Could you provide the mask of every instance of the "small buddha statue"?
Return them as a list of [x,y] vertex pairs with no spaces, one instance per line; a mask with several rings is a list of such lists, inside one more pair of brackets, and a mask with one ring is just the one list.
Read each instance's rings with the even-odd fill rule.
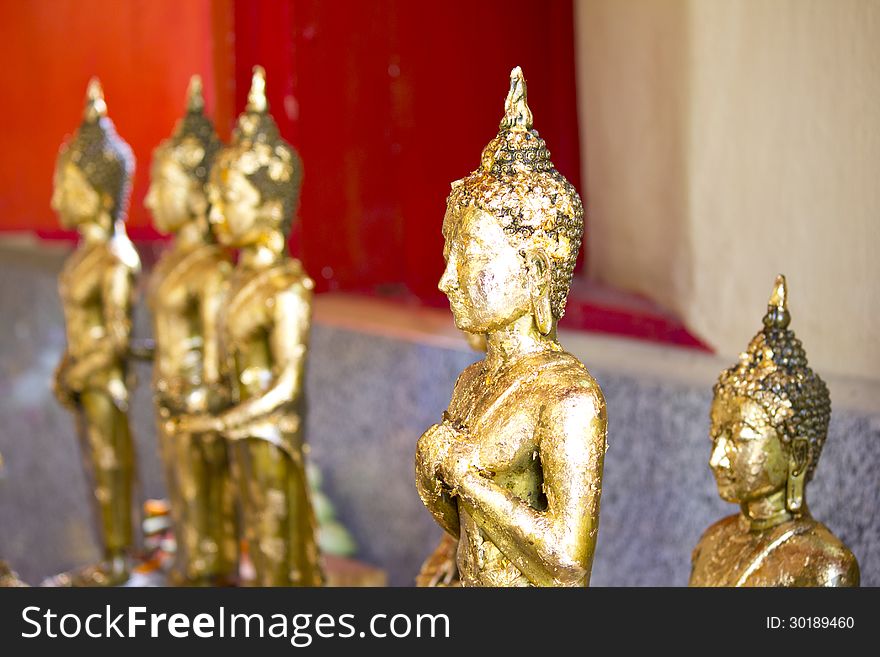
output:
[[556,335],[557,321],[562,317],[583,232],[583,206],[573,186],[554,168],[543,140],[534,129],[523,74],[518,67],[513,69],[500,132],[483,151],[478,170],[453,184],[443,223],[446,267],[438,287],[447,295],[457,328],[486,337],[486,357],[466,369],[459,377],[441,422],[430,427],[418,441],[415,458],[416,486],[420,497],[437,522],[454,540],[442,542],[436,557],[454,547],[462,586],[588,586],[597,534],[602,473],[606,443],[606,414],[603,393],[582,363],[562,349]]
[[762,327],[734,366],[722,372],[715,386],[710,416],[713,447],[709,462],[722,499],[740,505],[740,512],[720,520],[706,530],[693,552],[690,586],[859,586],[859,566],[853,554],[828,528],[810,515],[806,498],[806,486],[813,477],[827,433],[831,412],[829,392],[822,379],[808,366],[805,350],[791,329],[785,277],[777,277]]
[[172,246],[162,254],[149,279],[148,302],[152,312],[155,340],[153,386],[158,417],[160,452],[164,467],[177,546],[176,563],[170,579],[177,584],[227,584],[235,581],[238,568],[238,541],[234,488],[231,480],[227,443],[218,432],[190,433],[166,431],[175,425],[168,420],[183,414],[217,413],[228,404],[227,388],[222,378],[217,324],[226,283],[233,267],[229,252],[215,241],[208,222],[209,205],[206,189],[209,170],[222,145],[210,120],[205,116],[200,77],[194,75],[190,82],[186,115],[177,125],[173,135],[154,150],[150,186],[145,201],[159,232],[175,235]]
[[231,145],[222,150],[209,174],[210,223],[220,243],[240,250],[220,312],[219,327],[222,356],[232,392],[232,405],[219,412],[180,416],[175,423],[174,431],[194,434],[221,432],[230,443],[234,479],[242,507],[242,522],[258,586],[314,586],[323,583],[316,540],[315,522],[304,465],[303,416],[303,378],[310,326],[313,283],[299,262],[287,254],[287,237],[300,190],[301,163],[294,149],[281,138],[277,125],[268,112],[263,68],[255,67],[246,109],[239,117]]
[[57,585],[112,585],[126,581],[129,570],[127,554],[133,543],[133,485],[135,474],[135,457],[128,417],[130,391],[129,362],[133,285],[141,266],[137,254],[127,235],[124,223],[135,161],[128,145],[118,136],[109,117],[99,80],[93,78],[88,86],[84,116],[78,131],[61,149],[57,160],[51,206],[58,214],[63,227],[78,230],[81,242],[64,264],[58,284],[66,325],[66,350],[54,376],[54,392],[61,403],[73,412],[79,430],[84,460],[98,514],[100,542],[104,555],[103,563],[58,576],[49,583]]

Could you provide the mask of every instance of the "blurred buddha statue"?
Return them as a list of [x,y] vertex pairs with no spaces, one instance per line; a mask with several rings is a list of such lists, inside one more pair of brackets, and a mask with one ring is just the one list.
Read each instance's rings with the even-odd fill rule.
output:
[[5,561],[0,560],[0,588],[8,588],[27,587],[28,585],[20,579],[17,573],[11,569]]
[[302,164],[293,148],[281,138],[277,125],[267,111],[264,70],[256,66],[246,109],[238,119],[231,145],[220,152],[210,176],[210,222],[221,244],[241,249],[220,313],[220,341],[234,399],[232,405],[218,414],[210,413],[182,416],[176,423],[175,432],[193,433],[222,432],[230,442],[234,476],[242,505],[244,530],[256,574],[256,586],[321,585],[323,578],[319,563],[315,523],[304,465],[303,416],[303,377],[309,334],[313,283],[298,262],[287,254],[287,237],[299,194]]
[[77,229],[81,238],[78,247],[65,263],[58,283],[66,324],[67,348],[55,374],[54,390],[59,401],[73,412],[78,425],[85,466],[96,505],[104,559],[102,563],[53,578],[51,585],[114,585],[128,579],[127,554],[133,543],[133,485],[135,474],[135,457],[128,419],[130,388],[128,363],[130,343],[133,284],[140,269],[139,258],[126,233],[124,223],[134,165],[131,149],[117,134],[107,112],[102,90],[97,78],[88,84],[84,118],[76,134],[61,148],[56,165],[52,203],[63,227]]
[[[10,567],[5,561],[0,560],[0,587],[25,587],[27,586]],[[4,462],[2,454],[0,454],[0,480],[2,480],[5,472]]]
[[196,433],[174,431],[170,419],[183,414],[216,413],[228,405],[229,395],[220,374],[218,319],[225,285],[233,267],[228,251],[216,243],[208,222],[209,206],[206,189],[209,171],[221,145],[211,121],[205,116],[200,77],[194,75],[189,86],[187,112],[171,136],[154,151],[150,187],[145,200],[158,231],[175,235],[171,248],[164,252],[149,278],[148,299],[153,318],[155,340],[153,385],[159,420],[160,453],[164,465],[177,546],[177,560],[171,580],[179,584],[223,584],[235,581],[238,565],[238,544],[235,500],[225,439],[215,431]]
[[786,280],[778,276],[761,329],[736,364],[722,373],[714,389],[711,417],[712,452],[710,462],[722,499],[740,505],[740,513],[721,519],[704,533],[693,553],[690,586],[859,586],[859,567],[853,554],[830,530],[811,516],[806,501],[806,484],[812,479],[827,433],[831,409],[828,389],[822,379],[808,366],[805,350],[789,326]]
[[468,177],[453,183],[443,224],[446,268],[438,287],[448,296],[457,327],[486,337],[487,355],[461,373],[441,422],[430,427],[418,442],[415,459],[416,483],[421,499],[439,524],[458,541],[456,552],[459,575],[463,586],[586,586],[589,580],[597,533],[606,430],[605,402],[601,390],[581,362],[563,350],[556,338],[556,323],[563,313],[583,231],[583,206],[573,186],[554,168],[544,143],[533,128],[521,69],[511,72],[511,84],[499,133],[482,152],[480,167]]

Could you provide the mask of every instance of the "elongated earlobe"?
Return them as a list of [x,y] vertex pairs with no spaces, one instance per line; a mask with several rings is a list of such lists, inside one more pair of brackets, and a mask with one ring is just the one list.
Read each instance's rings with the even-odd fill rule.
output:
[[543,335],[547,335],[552,331],[553,325],[553,320],[549,297],[549,295],[544,294],[538,298],[532,297],[532,304],[536,325],[538,329]]
[[284,236],[278,229],[273,231],[267,231],[264,238],[263,243],[274,253],[282,253],[286,246],[286,241]]
[[804,438],[795,439],[791,449],[791,454],[789,458],[788,475],[786,487],[786,508],[793,513],[801,513],[804,508],[804,494],[806,473],[809,459],[809,445]]
[[550,300],[550,271],[548,259],[544,253],[532,253],[529,259],[530,291],[533,314],[536,326],[543,335],[549,335],[553,328],[553,318]]
[[200,190],[193,190],[190,194],[190,211],[193,217],[205,217],[208,211],[208,202],[204,193]]

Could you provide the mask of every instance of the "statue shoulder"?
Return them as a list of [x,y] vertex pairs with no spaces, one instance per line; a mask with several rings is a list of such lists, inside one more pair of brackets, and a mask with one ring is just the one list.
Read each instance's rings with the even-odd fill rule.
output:
[[814,585],[836,587],[858,586],[860,581],[860,572],[858,562],[849,548],[822,523],[812,518],[808,518],[796,521],[795,534],[780,547],[778,557],[784,561],[802,560],[810,570],[815,569],[810,578]]
[[147,296],[150,301],[150,305],[155,307],[159,297],[179,288],[197,296],[203,293],[210,293],[229,277],[233,267],[231,258],[227,250],[216,244],[206,243],[195,248],[181,249],[174,245],[162,252],[150,274],[147,287]]
[[271,285],[279,292],[289,292],[297,296],[304,298],[311,297],[314,287],[314,281],[308,276],[299,260],[294,258],[289,258],[273,269],[271,277]]
[[199,277],[205,277],[213,280],[220,279],[226,279],[231,273],[233,268],[233,264],[228,250],[221,246],[216,244],[205,244],[197,249],[194,253],[194,268],[197,269]]
[[461,372],[457,378],[453,388],[453,398],[455,398],[463,391],[470,388],[473,384],[475,380],[479,378],[483,370],[484,360],[482,359],[469,365]]
[[704,531],[692,553],[692,561],[696,561],[699,554],[703,549],[712,546],[720,541],[725,542],[730,535],[737,532],[739,519],[739,514],[732,514],[721,519],[712,524]]
[[605,416],[605,398],[600,386],[581,361],[568,352],[559,351],[542,354],[538,363],[532,365],[536,378],[535,393],[547,398],[556,400],[556,404],[588,403],[594,408],[596,413]]

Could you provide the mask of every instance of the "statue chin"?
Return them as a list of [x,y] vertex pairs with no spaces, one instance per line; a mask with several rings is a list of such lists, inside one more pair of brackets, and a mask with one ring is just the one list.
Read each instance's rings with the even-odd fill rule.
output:
[[475,334],[480,332],[474,326],[470,318],[463,314],[457,312],[453,309],[452,313],[455,326],[462,331]]
[[718,487],[719,495],[721,499],[727,502],[736,504],[740,504],[742,502],[739,498],[729,486],[730,485],[720,485],[719,483]]

